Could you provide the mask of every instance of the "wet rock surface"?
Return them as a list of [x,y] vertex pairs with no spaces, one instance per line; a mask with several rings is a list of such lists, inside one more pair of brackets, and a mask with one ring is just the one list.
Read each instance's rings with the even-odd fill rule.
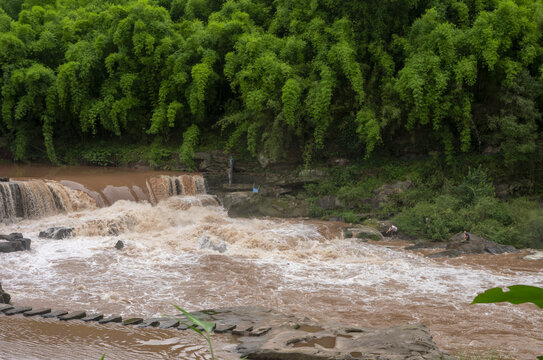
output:
[[123,241],[119,240],[118,240],[115,245],[114,247],[116,248],[114,249],[121,250],[124,248],[124,244]]
[[458,233],[451,237],[448,242],[420,242],[414,245],[404,248],[407,250],[432,249],[441,248],[446,250],[443,251],[427,255],[427,257],[432,258],[455,257],[468,254],[492,254],[515,253],[519,251],[513,246],[502,245],[473,234],[470,234],[470,241],[463,241],[463,233]]
[[196,316],[207,321],[214,321],[216,324],[215,333],[229,333],[240,336],[240,343],[236,349],[241,355],[253,359],[367,359],[395,360],[406,359],[421,360],[426,359],[445,360],[454,358],[439,350],[425,325],[403,325],[382,329],[356,329],[332,323],[326,324],[317,324],[305,319],[301,319],[262,307],[234,307],[224,309],[208,310],[192,313]]
[[71,237],[72,235],[73,228],[61,227],[53,227],[43,231],[41,231],[38,236],[39,238],[43,238],[60,240],[66,238]]
[[10,302],[11,298],[11,296],[2,289],[2,286],[0,282],[0,304],[7,304]]
[[198,245],[200,249],[208,249],[222,253],[226,252],[228,249],[227,245],[223,241],[219,241],[219,240],[214,241],[207,236],[202,236],[198,241]]
[[0,235],[0,252],[7,253],[11,252],[20,251],[30,250],[31,244],[31,240],[23,237],[22,233],[12,233],[8,235]]

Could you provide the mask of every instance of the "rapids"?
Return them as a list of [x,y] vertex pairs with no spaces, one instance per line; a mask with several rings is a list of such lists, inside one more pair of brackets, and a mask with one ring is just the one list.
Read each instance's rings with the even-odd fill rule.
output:
[[[156,196],[152,186],[138,185],[149,199],[139,202],[103,197],[105,188],[62,175],[65,184],[73,182],[98,193],[112,206],[92,206],[72,211],[64,211],[40,218],[28,218],[0,223],[0,235],[19,231],[32,240],[32,251],[0,254],[0,281],[14,302],[25,305],[148,317],[175,312],[171,304],[177,304],[189,310],[247,305],[260,305],[322,321],[333,321],[365,327],[384,327],[404,323],[422,323],[429,327],[436,342],[441,348],[454,354],[491,352],[515,359],[532,359],[543,353],[543,311],[534,305],[487,304],[469,305],[477,294],[491,287],[518,284],[543,286],[542,260],[523,260],[527,253],[498,255],[474,255],[453,259],[427,259],[421,253],[404,251],[405,242],[362,243],[352,239],[341,239],[340,228],[344,224],[303,220],[229,218],[214,197],[195,187],[186,195],[176,190]],[[153,330],[146,332],[108,327],[105,333],[93,326],[71,325],[0,316],[0,327],[11,330],[0,333],[0,347],[23,352],[30,344],[65,359],[77,352],[77,341],[60,341],[57,348],[48,341],[47,334],[81,332],[89,334],[95,354],[99,352],[99,344],[114,354],[117,342],[123,344],[123,354],[130,354],[129,358],[152,358],[153,348],[147,344],[161,344],[159,358],[205,358],[205,348],[201,340],[182,333]],[[39,239],[37,233],[53,226],[73,227],[75,236],[64,240]],[[202,245],[202,238],[227,246],[223,254]],[[121,174],[132,189],[137,175]],[[220,337],[223,355],[232,345]],[[126,244],[122,251],[115,250],[114,245],[120,239]],[[64,345],[71,349],[64,357],[60,349]],[[39,336],[32,336],[31,327],[37,327]],[[35,353],[28,353],[28,359],[41,358]],[[181,344],[170,339],[184,337]],[[136,340],[114,340],[134,336]],[[192,351],[189,344],[199,344]],[[114,187],[121,187],[119,179]],[[137,341],[145,345],[143,351]]]

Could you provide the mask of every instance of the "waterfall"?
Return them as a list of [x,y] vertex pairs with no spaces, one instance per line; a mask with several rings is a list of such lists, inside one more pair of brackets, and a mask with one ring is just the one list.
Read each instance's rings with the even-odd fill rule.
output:
[[163,175],[149,177],[146,182],[147,193],[138,186],[108,186],[98,191],[89,190],[85,185],[70,181],[56,182],[58,181],[37,179],[20,181],[8,181],[0,182],[0,220],[8,219],[12,220],[23,218],[38,218],[62,213],[80,211],[110,205],[119,200],[142,201],[148,201],[155,205],[161,201],[174,196],[193,196],[206,194],[205,180],[202,175],[190,175],[185,174],[177,176]]
[[206,189],[204,177],[201,175],[185,175],[175,176],[162,175],[155,177],[151,177],[147,182],[147,188],[149,192],[151,203],[156,204],[160,201],[173,196],[183,195],[187,196],[202,195],[206,194]]
[[56,214],[66,212],[78,211],[90,208],[96,208],[96,203],[88,195],[81,191],[73,190],[64,186],[57,182],[44,180],[30,180],[26,181],[18,181],[0,182],[0,219],[29,218],[37,218]]

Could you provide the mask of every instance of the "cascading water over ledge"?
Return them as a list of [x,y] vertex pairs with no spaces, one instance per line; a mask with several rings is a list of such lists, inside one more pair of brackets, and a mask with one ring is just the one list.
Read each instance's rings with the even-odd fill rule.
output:
[[24,218],[38,218],[62,213],[79,211],[112,205],[115,201],[124,200],[139,202],[147,201],[155,205],[160,201],[173,196],[193,196],[206,194],[205,179],[200,175],[194,175],[185,174],[176,176],[168,175],[161,175],[149,177],[139,184],[123,185],[108,185],[94,190],[92,184],[86,184],[70,180],[45,180],[41,179],[13,180],[0,182],[0,220],[14,220]]

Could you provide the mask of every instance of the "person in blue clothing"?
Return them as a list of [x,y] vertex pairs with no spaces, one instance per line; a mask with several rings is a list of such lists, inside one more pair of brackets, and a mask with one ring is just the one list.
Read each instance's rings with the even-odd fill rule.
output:
[[464,230],[464,235],[463,233],[464,238],[463,242],[466,242],[470,240],[470,233],[466,230]]
[[233,178],[234,162],[234,158],[231,156],[229,160],[229,167],[227,170],[228,178],[228,182],[230,186],[232,183]]

